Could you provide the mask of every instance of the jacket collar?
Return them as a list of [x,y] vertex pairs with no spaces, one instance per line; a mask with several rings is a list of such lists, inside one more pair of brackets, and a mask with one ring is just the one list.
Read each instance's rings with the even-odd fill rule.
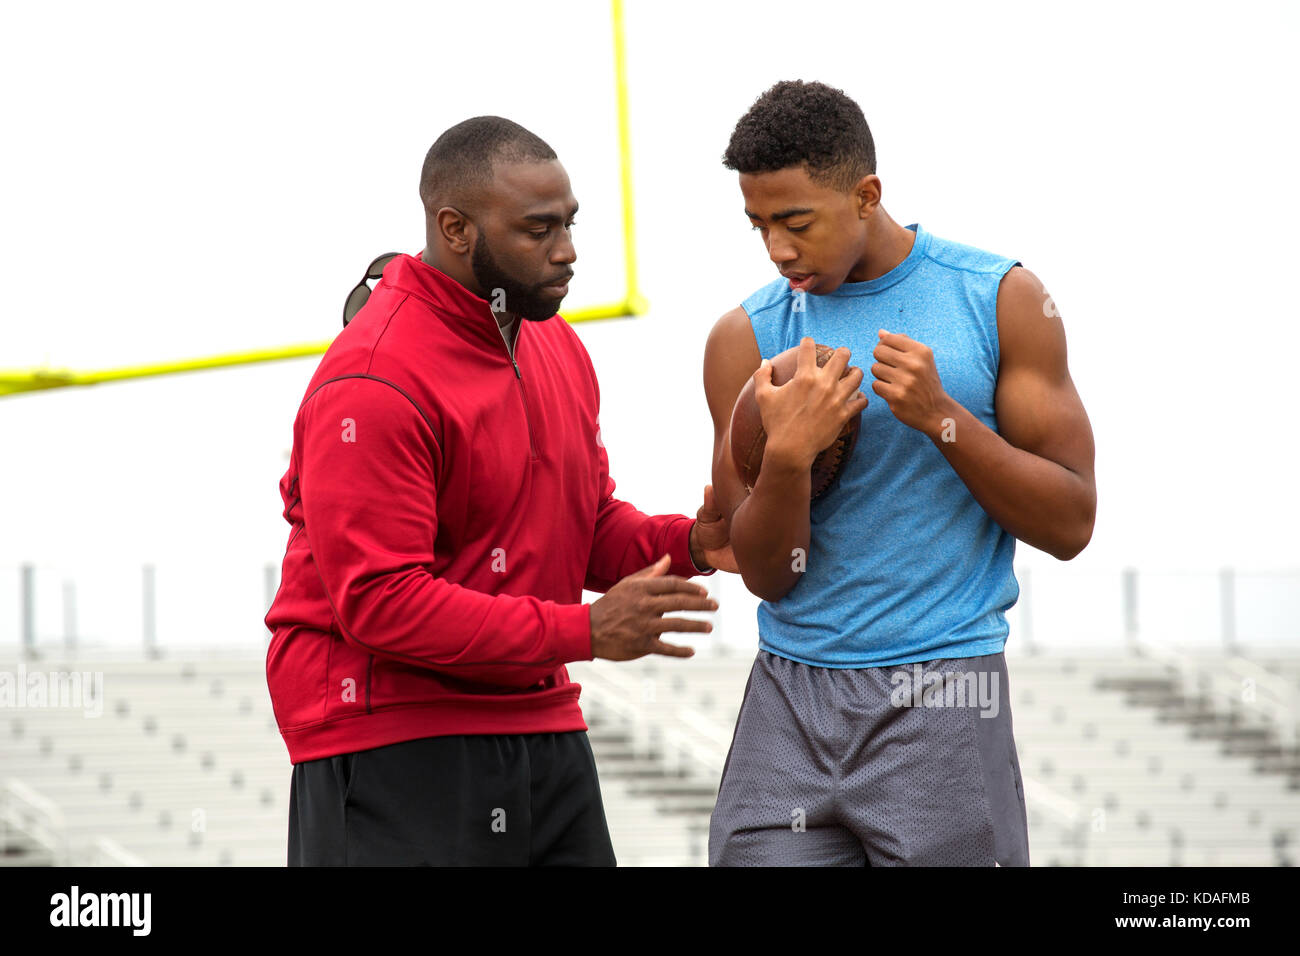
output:
[[[433,308],[459,334],[476,343],[480,342],[495,350],[504,351],[506,347],[501,330],[487,300],[481,298],[447,275],[416,256],[401,254],[387,264],[380,282],[398,291],[416,296]],[[517,343],[527,321],[520,321],[516,339]]]

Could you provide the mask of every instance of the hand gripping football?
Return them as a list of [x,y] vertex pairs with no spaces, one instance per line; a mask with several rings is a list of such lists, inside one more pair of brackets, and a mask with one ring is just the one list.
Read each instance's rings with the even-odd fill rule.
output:
[[[752,491],[761,467],[765,449],[766,438],[751,376],[740,393],[733,409],[730,427],[731,454],[737,473],[748,491]],[[833,443],[818,454],[812,465],[811,498],[816,499],[830,488],[839,472],[850,459],[860,431],[860,415],[855,415],[844,426]],[[789,381],[795,374],[798,364],[798,346],[783,352],[771,359],[773,385],[779,386]],[[824,366],[834,351],[833,347],[816,344],[818,367]],[[848,374],[851,366],[846,366],[844,375]]]

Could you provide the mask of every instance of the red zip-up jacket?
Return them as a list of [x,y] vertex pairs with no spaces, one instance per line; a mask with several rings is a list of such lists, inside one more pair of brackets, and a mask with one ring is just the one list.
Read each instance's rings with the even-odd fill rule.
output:
[[518,734],[585,730],[577,684],[569,681],[565,663],[592,659],[589,606],[581,603],[583,589],[601,592],[667,553],[673,575],[703,574],[692,562],[687,539],[694,519],[681,515],[647,516],[616,497],[598,427],[599,389],[589,355],[563,317],[519,322],[513,359],[487,302],[415,256],[400,255],[389,263],[365,306],[330,345],[311,381],[295,418],[291,462],[279,486],[290,531],[278,593],[264,621],[272,633],[266,673],[276,719],[293,763],[425,737],[459,734]]

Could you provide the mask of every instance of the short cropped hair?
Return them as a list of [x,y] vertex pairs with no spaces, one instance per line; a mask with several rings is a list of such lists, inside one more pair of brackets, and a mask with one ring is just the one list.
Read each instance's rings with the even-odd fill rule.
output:
[[479,116],[465,120],[442,133],[427,152],[422,169],[419,191],[422,203],[430,216],[444,206],[465,206],[470,192],[491,181],[495,163],[546,162],[557,158],[555,151],[541,138],[518,124],[498,116]]

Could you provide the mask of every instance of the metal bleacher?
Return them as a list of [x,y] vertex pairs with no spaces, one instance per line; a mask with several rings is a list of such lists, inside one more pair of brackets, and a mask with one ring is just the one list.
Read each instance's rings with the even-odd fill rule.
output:
[[[1300,656],[1290,653],[1186,657],[1159,650],[1030,654],[1007,649],[1016,739],[1024,778],[1033,865],[1291,865],[1300,833],[1300,760],[1297,756],[1293,702],[1300,693]],[[261,657],[203,653],[151,660],[83,652],[74,657],[51,651],[22,663],[29,669],[102,673],[103,697],[90,717],[85,708],[51,706],[0,708],[0,862],[15,864],[284,865],[290,764],[273,720]],[[707,862],[708,821],[753,654],[734,651],[678,660],[651,657],[629,663],[591,662],[569,666],[572,677],[583,685],[582,700],[600,773],[608,821],[620,865],[700,865]],[[15,672],[18,661],[0,662],[0,671]]]
[[102,715],[88,716],[85,708],[17,709],[0,715],[0,806],[11,834],[34,828],[43,839],[34,840],[37,859],[69,863],[115,862],[160,865],[282,865],[284,861],[290,763],[274,724],[261,660],[206,656],[196,660],[87,659],[42,661],[27,665],[47,671],[103,672]]

